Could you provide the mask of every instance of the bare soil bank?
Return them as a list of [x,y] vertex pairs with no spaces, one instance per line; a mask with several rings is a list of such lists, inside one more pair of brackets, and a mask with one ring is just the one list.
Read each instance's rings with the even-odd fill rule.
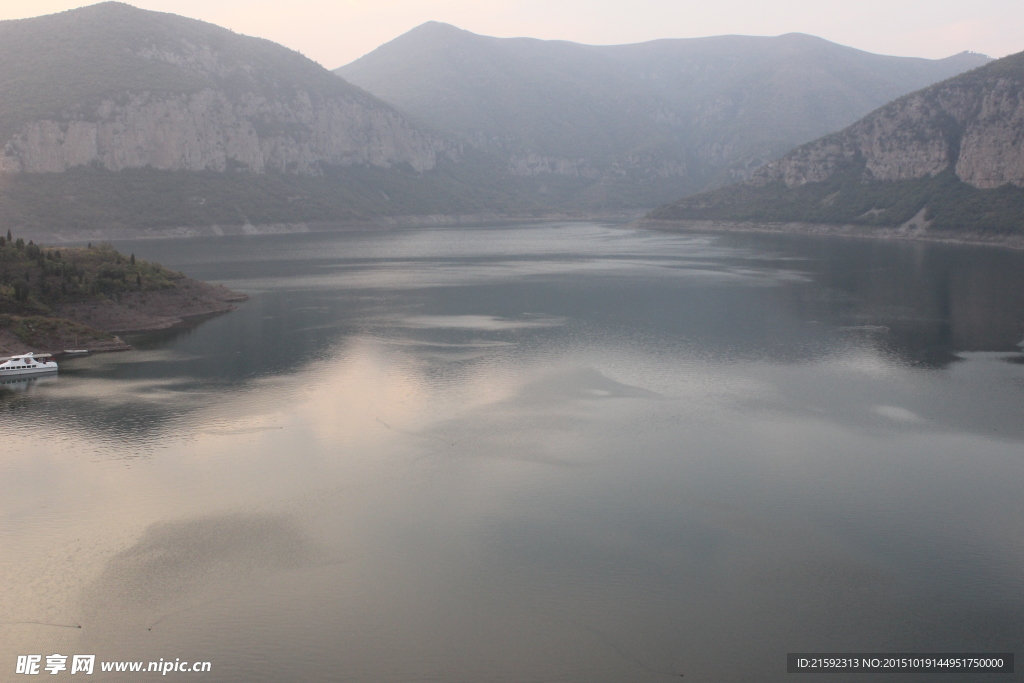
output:
[[732,222],[716,220],[667,220],[641,219],[629,224],[633,227],[657,230],[687,232],[737,232],[827,235],[861,238],[936,242],[956,244],[993,246],[1024,250],[1024,235],[941,230],[929,230],[924,227],[882,227],[841,224]]
[[186,318],[234,310],[235,303],[247,300],[247,296],[232,291],[221,285],[214,285],[189,278],[184,278],[177,281],[174,289],[122,293],[116,300],[106,299],[60,304],[53,309],[56,316],[74,321],[96,329],[112,333],[138,332],[164,329],[180,324]]
[[93,353],[128,350],[132,348],[118,337],[68,320],[44,316],[0,316],[0,356],[7,356],[29,352],[59,354],[66,349],[87,349]]

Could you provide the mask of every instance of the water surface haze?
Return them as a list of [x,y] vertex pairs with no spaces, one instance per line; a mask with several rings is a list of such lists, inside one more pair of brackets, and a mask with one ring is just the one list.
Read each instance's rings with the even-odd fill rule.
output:
[[[209,660],[215,681],[536,681],[786,681],[786,652],[1012,652],[1024,637],[1024,354],[1024,254],[996,249],[829,238],[658,233],[591,223],[141,241],[114,246],[251,295],[236,311],[171,330],[130,338],[134,351],[65,360],[54,380],[0,386],[0,581],[0,651],[6,678],[21,654],[95,654],[99,661]],[[129,680],[97,669],[95,680]]]

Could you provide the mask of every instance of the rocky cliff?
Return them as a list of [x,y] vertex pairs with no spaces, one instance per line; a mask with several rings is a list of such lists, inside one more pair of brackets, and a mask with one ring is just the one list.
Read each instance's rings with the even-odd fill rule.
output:
[[[336,77],[312,61],[271,42],[245,37],[208,24],[110,2],[60,14],[0,24],[0,56],[8,73],[0,78],[0,170],[7,172],[62,172],[75,167],[90,166],[113,171],[146,167],[174,171],[238,171],[319,174],[326,165],[409,166],[418,172],[433,169],[441,152],[455,150],[440,137],[413,126],[392,107]],[[25,86],[34,79],[38,83],[34,89]]]
[[237,170],[260,173],[268,170],[304,174],[320,174],[324,165],[368,165],[384,167],[406,163],[419,172],[432,169],[445,145],[441,139],[413,128],[403,117],[389,107],[347,96],[324,97],[304,91],[272,99],[250,92],[233,97],[217,90],[205,89],[195,93],[169,93],[135,92],[104,100],[93,106],[59,113],[51,117],[29,121],[4,144],[0,170],[8,172],[62,172],[74,167],[94,165],[113,171],[147,167],[174,171]]
[[1012,233],[1024,232],[1024,112],[1024,53],[1010,56],[893,101],[841,131],[799,147],[755,172],[749,182],[687,198],[657,210],[652,217],[664,220],[704,219],[863,224],[921,229],[947,229]]
[[924,178],[951,169],[960,180],[976,188],[995,188],[1007,183],[1024,187],[1024,68],[1023,53],[898,99],[857,122],[845,130],[800,147],[756,173],[754,182],[763,184],[781,179],[789,188],[825,180],[852,163],[863,163],[867,180],[894,181]]

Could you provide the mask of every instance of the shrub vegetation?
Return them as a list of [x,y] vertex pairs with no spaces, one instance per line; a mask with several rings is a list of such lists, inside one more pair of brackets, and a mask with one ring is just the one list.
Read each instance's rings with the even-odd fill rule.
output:
[[37,316],[50,314],[54,306],[66,302],[76,302],[99,298],[117,299],[124,293],[135,291],[149,291],[173,288],[185,276],[154,263],[125,256],[108,244],[85,247],[42,247],[22,238],[14,238],[9,231],[0,238],[0,315]]

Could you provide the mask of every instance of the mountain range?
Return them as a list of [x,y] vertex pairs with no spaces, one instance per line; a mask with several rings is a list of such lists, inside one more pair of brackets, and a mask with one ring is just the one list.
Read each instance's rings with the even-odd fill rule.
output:
[[627,45],[597,46],[558,41],[480,36],[444,23],[429,21],[334,72],[392,104],[417,121],[452,137],[486,149],[505,160],[509,172],[522,177],[568,177],[576,181],[570,203],[577,206],[648,207],[742,177],[797,145],[842,128],[894,98],[989,62],[983,55],[965,53],[938,60],[875,55],[800,33],[771,37],[725,36],[691,39],[667,39]]
[[1019,53],[899,98],[844,129],[801,146],[757,171],[747,182],[679,200],[652,213],[650,219],[667,221],[708,219],[742,221],[842,224],[900,228],[904,233],[921,234],[947,231],[996,234],[1024,232],[1024,53]]
[[0,23],[0,225],[22,234],[132,234],[191,226],[250,227],[254,225],[398,220],[403,217],[487,215],[544,216],[642,209],[737,178],[748,178],[761,162],[777,157],[794,145],[839,128],[894,97],[989,61],[970,52],[939,61],[879,56],[798,34],[769,38],[730,36],[601,47],[554,41],[489,38],[431,21],[334,73],[293,50],[199,21],[106,2],[58,14]]

